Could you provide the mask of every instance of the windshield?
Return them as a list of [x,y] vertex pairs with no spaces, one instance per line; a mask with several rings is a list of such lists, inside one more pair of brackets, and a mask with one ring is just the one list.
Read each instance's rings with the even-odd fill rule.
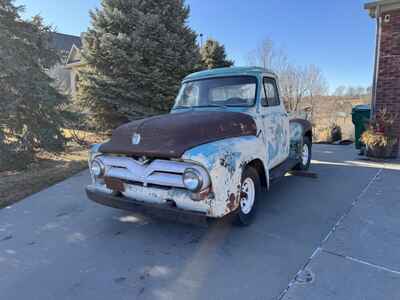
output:
[[256,77],[248,76],[234,76],[236,77],[213,78],[187,82],[183,84],[175,103],[174,109],[194,107],[220,107],[231,106],[246,107],[253,106],[256,98],[257,82]]

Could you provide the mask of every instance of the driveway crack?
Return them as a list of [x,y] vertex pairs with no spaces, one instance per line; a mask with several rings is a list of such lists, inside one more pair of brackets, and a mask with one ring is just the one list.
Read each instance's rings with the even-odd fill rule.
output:
[[[289,290],[296,282],[296,278],[307,269],[313,259],[319,252],[324,251],[323,246],[330,238],[336,230],[342,223],[344,220],[367,192],[371,186],[380,176],[385,168],[385,165],[383,165],[374,176],[350,205],[341,216],[325,237],[320,244],[314,251],[303,266],[295,275],[289,283],[287,287],[281,292],[277,299],[282,300]],[[392,270],[372,264],[353,258],[348,258],[355,261],[373,266],[391,271],[397,274],[396,271]],[[340,253],[335,255],[340,256]]]

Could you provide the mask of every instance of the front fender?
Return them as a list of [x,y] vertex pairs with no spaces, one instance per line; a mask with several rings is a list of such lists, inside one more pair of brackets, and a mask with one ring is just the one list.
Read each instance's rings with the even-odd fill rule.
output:
[[240,196],[241,178],[244,167],[252,161],[258,159],[262,161],[265,168],[265,174],[267,174],[267,183],[268,181],[268,173],[266,151],[265,145],[260,137],[253,136],[244,136],[246,137],[230,138],[198,146],[187,151],[183,154],[182,159],[186,161],[190,161],[198,163],[205,167],[209,173],[215,198],[214,204],[211,209],[214,216],[221,217],[237,209],[239,202]]

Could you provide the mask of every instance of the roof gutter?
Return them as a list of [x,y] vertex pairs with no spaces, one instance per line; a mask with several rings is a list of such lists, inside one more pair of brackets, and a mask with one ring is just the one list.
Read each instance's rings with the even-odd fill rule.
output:
[[[364,6],[365,9],[369,11],[369,15],[373,18],[377,18],[379,17],[378,13],[382,13],[387,12],[398,9],[400,9],[400,0],[378,0],[380,1],[369,2],[371,3],[366,3]],[[379,6],[379,10],[378,12],[378,8]]]
[[380,55],[381,33],[381,19],[382,21],[381,12],[381,6],[377,3],[375,10],[374,14],[375,14],[377,20],[376,27],[376,38],[375,57],[374,70],[373,83],[372,96],[371,111],[373,117],[375,115],[376,107],[377,88],[378,78],[379,67]]

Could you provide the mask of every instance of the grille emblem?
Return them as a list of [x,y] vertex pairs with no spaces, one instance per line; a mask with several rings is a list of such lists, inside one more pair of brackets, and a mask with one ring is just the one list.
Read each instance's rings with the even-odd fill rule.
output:
[[135,133],[134,135],[133,133],[132,140],[132,144],[134,145],[138,145],[140,143],[141,139],[141,135],[137,133]]

